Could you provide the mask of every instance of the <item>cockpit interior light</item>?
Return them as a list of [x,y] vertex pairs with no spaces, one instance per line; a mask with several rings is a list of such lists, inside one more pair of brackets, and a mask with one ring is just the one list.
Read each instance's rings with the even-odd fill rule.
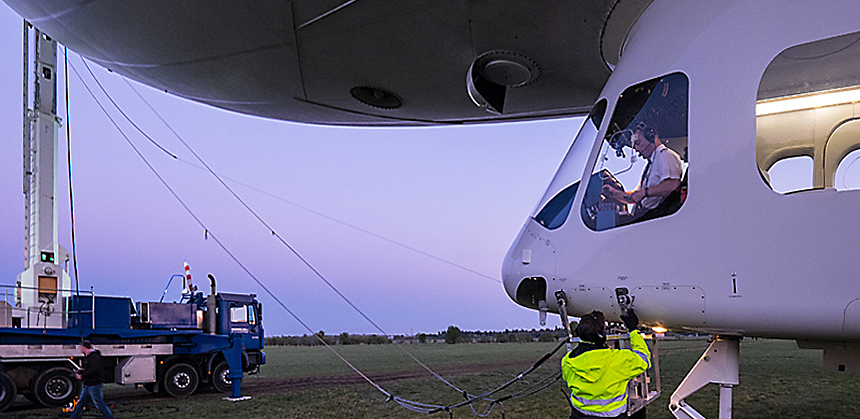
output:
[[760,116],[793,111],[811,109],[828,106],[860,102],[860,88],[855,87],[853,88],[825,91],[758,101],[756,107],[756,116]]

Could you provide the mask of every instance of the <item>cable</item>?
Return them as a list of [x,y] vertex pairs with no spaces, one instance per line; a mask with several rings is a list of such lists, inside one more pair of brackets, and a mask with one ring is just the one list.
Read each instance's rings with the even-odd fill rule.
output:
[[[178,135],[154,109],[149,106],[177,137],[180,141],[217,180],[225,188],[275,237],[308,268],[342,299],[383,335],[389,334],[372,320],[336,287],[317,269],[280,235],[239,196],[188,144],[182,137]],[[149,140],[163,151],[175,157],[142,131],[116,103],[98,80],[84,59],[82,61],[97,84],[110,101],[131,124]],[[400,345],[397,346],[417,363],[434,376],[460,393],[464,392],[435,372]],[[108,116],[122,134],[121,128]],[[127,136],[123,133],[124,137],[130,142]],[[73,70],[77,73],[76,69],[72,66]],[[101,103],[96,100],[101,108]],[[103,110],[107,116],[107,111]]]
[[[415,252],[438,261],[458,268],[501,284],[499,279],[484,274],[459,264],[452,262],[416,248],[378,234],[301,205],[271,193],[234,179],[219,174],[215,174],[210,167],[202,167],[174,156],[172,153],[168,153],[173,157],[182,162],[196,168],[209,171],[222,179],[226,179],[234,183],[268,196],[321,217],[401,247]],[[122,79],[129,87],[141,100],[171,132],[179,140],[188,147],[185,141],[178,133],[126,78],[121,76]],[[123,114],[128,120],[128,115]]]
[[138,126],[128,116],[118,105],[108,93],[94,74],[84,58],[80,59],[98,86],[114,106],[127,121],[142,135],[154,145],[162,151],[174,159],[179,159],[176,155],[166,149],[148,135]]
[[72,176],[72,166],[70,132],[70,111],[69,84],[68,61],[68,51],[65,45],[63,50],[64,58],[65,86],[66,135],[67,139],[67,158],[69,191],[70,221],[71,232],[72,260],[75,283],[75,292],[77,308],[77,321],[79,328],[79,335],[83,339],[83,323],[80,318],[81,314],[80,306],[81,302],[79,287],[79,277],[77,264],[75,230],[74,200]]
[[[377,330],[384,335],[388,335],[388,333],[372,320],[335,286],[314,266],[307,260],[277,232],[255,211],[225,182],[223,177],[216,173],[194,150],[146,100],[132,87],[132,88],[144,102],[168,128],[186,148],[224,188],[228,190],[233,197],[253,215],[263,226],[307,267],[330,288]],[[434,371],[399,344],[396,346],[400,349],[432,375],[460,393],[465,393],[464,391],[448,381]],[[115,101],[111,100],[114,105],[117,106]],[[107,93],[103,88],[103,93]]]
[[[394,396],[385,390],[344,358],[321,337],[315,334],[311,328],[294,313],[249,270],[208,228],[150,163],[113,119],[85,82],[72,64],[72,69],[81,80],[87,90],[108,118],[132,148],[163,185],[205,232],[207,237],[211,236],[214,242],[273,299],[299,323],[355,372],[385,395],[391,400],[410,410],[427,413],[433,413],[444,410],[450,412],[452,408],[460,407],[481,400],[490,400],[490,405],[485,413],[489,414],[494,404],[501,404],[501,400],[492,400],[487,397],[508,387],[536,369],[560,349],[564,342],[525,371],[496,389],[478,396],[473,396],[461,390],[437,374],[406,350],[398,346],[421,366],[439,379],[466,396],[466,401],[449,406],[425,404]],[[219,181],[226,188],[275,236],[309,268],[370,323],[386,336],[388,334],[359,309],[279,235],[230,188],[180,137],[180,140],[189,150]],[[112,104],[118,107],[115,102],[111,99]],[[106,91],[102,87],[102,91],[107,95]],[[94,74],[90,71],[91,75],[95,78]],[[478,413],[472,408],[472,412]]]
[[443,409],[438,409],[429,413],[435,413],[439,411],[461,407],[476,401],[484,400],[491,395],[503,390],[532,372],[542,365],[547,360],[555,354],[561,347],[566,345],[567,340],[565,339],[552,351],[543,357],[525,371],[502,385],[493,390],[487,392],[478,396],[474,396],[463,402],[448,406]]
[[[72,70],[81,81],[85,88],[96,102],[103,112],[138,156],[169,192],[195,221],[206,233],[207,237],[211,237],[220,248],[243,270],[276,302],[286,311],[300,324],[313,335],[316,335],[311,328],[294,313],[248,269],[206,226],[202,221],[178,195],[175,191],[167,182],[156,170],[129,138],[110,115],[83,79],[75,67],[71,65]],[[319,340],[346,364],[358,374],[388,397],[391,398],[391,394],[386,391],[355,367],[324,341],[321,337],[317,336]]]
[[[493,281],[497,283],[502,283],[499,279],[479,272],[459,264],[450,261],[413,247],[357,226],[288,200],[275,194],[271,193],[235,179],[222,175],[221,177],[233,183],[244,187],[305,211],[355,230],[369,235],[395,245],[457,268]],[[202,170],[206,169],[184,160],[180,158],[179,161]]]
[[320,20],[344,8],[357,1],[358,0],[349,0],[344,3],[332,9],[327,11],[320,15],[298,26],[295,30],[299,30]]

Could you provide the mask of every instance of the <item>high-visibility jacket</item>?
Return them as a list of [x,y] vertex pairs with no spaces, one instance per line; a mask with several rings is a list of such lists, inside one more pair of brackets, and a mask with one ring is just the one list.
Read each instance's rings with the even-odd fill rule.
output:
[[571,400],[574,408],[585,415],[601,417],[614,417],[626,413],[628,396],[627,391],[628,381],[646,371],[650,366],[650,352],[643,338],[638,331],[632,331],[630,335],[632,349],[617,349],[601,348],[581,342],[579,347],[567,354],[562,361],[562,374],[571,391]]

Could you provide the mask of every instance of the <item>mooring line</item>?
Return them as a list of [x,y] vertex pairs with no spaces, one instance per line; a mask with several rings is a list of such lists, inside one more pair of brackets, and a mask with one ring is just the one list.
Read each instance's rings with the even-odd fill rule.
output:
[[[453,416],[452,409],[472,404],[477,401],[484,400],[489,400],[490,404],[488,413],[492,410],[492,406],[513,397],[509,396],[499,400],[491,400],[489,396],[503,390],[532,372],[559,350],[566,343],[563,342],[524,372],[497,388],[478,396],[471,395],[461,390],[434,372],[399,344],[398,347],[435,376],[467,397],[466,401],[447,406],[431,404],[426,404],[395,396],[391,394],[352,364],[322,338],[314,333],[312,329],[293,312],[258,278],[229,250],[182,199],[135,145],[111,116],[83,79],[75,67],[71,65],[72,69],[83,84],[86,89],[111,122],[138,156],[159,180],[162,184],[213,241],[273,299],[301,325],[356,373],[386,396],[388,400],[393,400],[403,407],[413,411],[431,414],[442,411],[447,411]],[[327,284],[331,284],[303,258],[281,237],[274,230],[270,229],[272,233]],[[381,332],[386,335],[388,334],[379,327],[356,307],[332,285],[330,286]],[[91,74],[105,95],[109,96],[90,69]],[[249,210],[268,228],[268,224],[263,220],[246,205]],[[219,178],[222,184],[229,189],[223,181]],[[189,147],[189,151],[199,158]],[[479,416],[472,406],[473,413]],[[117,104],[111,99],[112,103],[118,108]],[[212,171],[213,176],[219,177]],[[233,192],[238,200],[238,195]]]

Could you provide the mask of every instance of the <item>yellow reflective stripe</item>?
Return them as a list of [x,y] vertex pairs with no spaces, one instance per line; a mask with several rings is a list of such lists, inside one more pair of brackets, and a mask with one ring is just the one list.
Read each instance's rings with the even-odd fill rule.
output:
[[651,368],[650,357],[650,351],[644,339],[638,330],[635,330],[629,333],[631,342],[632,350],[640,355],[640,357],[647,363],[647,368]]
[[619,416],[627,411],[626,403],[621,406],[615,409],[608,411],[603,412],[599,412],[584,410],[575,406],[573,407],[584,415],[588,416],[603,417],[608,417],[610,418]]
[[627,397],[627,392],[621,395],[611,399],[589,399],[573,395],[572,394],[572,398],[577,401],[584,405],[595,405],[606,406],[612,403],[624,401]]
[[645,361],[649,368],[650,368],[650,364],[648,355],[640,351],[636,350],[632,351],[637,354],[643,361]]
[[627,391],[626,393],[612,399],[603,399],[591,400],[571,394],[572,403],[576,409],[588,415],[604,417],[614,417],[626,412],[627,406]]

